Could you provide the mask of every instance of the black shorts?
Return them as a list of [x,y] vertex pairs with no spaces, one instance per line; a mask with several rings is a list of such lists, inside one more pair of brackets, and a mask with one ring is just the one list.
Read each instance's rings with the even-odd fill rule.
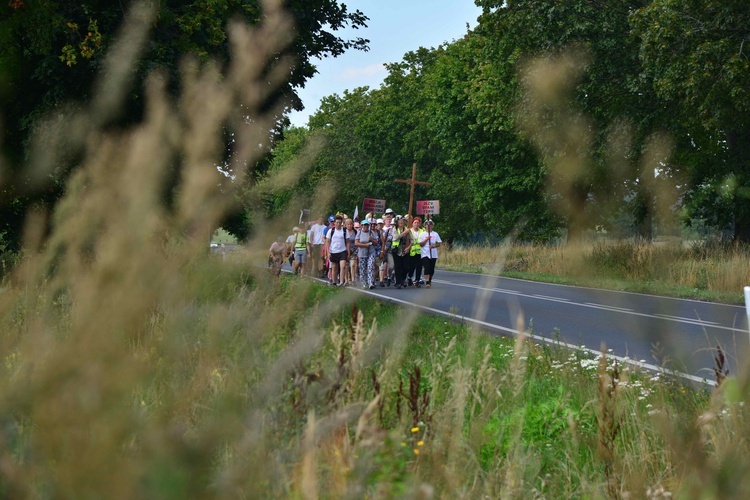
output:
[[344,251],[330,254],[330,262],[333,263],[339,263],[342,261],[346,261],[347,259],[347,252],[346,250]]

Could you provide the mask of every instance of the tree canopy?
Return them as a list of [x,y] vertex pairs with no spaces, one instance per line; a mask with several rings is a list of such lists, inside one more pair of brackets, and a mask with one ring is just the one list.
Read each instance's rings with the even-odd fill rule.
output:
[[[442,199],[441,229],[456,238],[501,237],[511,234],[533,241],[552,240],[563,231],[570,241],[597,227],[650,239],[656,229],[674,231],[677,217],[731,230],[737,239],[750,241],[750,144],[748,112],[750,77],[748,10],[738,1],[602,0],[475,0],[482,10],[478,26],[459,39],[436,48],[418,48],[388,66],[389,74],[380,88],[345,96],[343,108],[322,107],[309,126],[315,130],[323,120],[328,136],[346,135],[348,151],[357,151],[357,190],[347,190],[334,200],[351,204],[352,193],[402,202],[403,196],[392,181],[405,175],[416,160],[422,177],[432,183],[420,193],[421,199]],[[316,167],[319,176],[345,179],[352,164],[343,156],[321,160]]]
[[[16,0],[0,7],[0,105],[3,115],[3,152],[14,175],[4,186],[2,195],[3,213],[0,230],[17,237],[24,211],[31,203],[53,203],[63,188],[68,168],[59,169],[52,184],[30,192],[22,170],[28,156],[30,140],[35,126],[51,113],[76,108],[91,98],[94,84],[117,37],[130,6],[125,1],[79,0]],[[154,69],[165,72],[174,91],[180,87],[180,64],[188,54],[203,63],[216,62],[223,65],[230,56],[226,28],[230,20],[239,19],[254,26],[262,21],[261,1],[257,0],[195,0],[181,1],[162,0],[153,2],[156,11],[150,22],[150,32],[137,67],[130,69],[133,81],[130,99],[121,114],[111,117],[112,127],[139,120],[143,110],[143,81]],[[283,3],[295,22],[291,42],[283,53],[278,54],[276,62],[288,57],[294,62],[286,85],[268,99],[268,110],[279,109],[278,124],[283,125],[290,110],[303,108],[297,92],[316,72],[315,59],[339,56],[347,50],[367,50],[368,40],[361,37],[345,38],[336,34],[346,27],[366,28],[367,17],[359,10],[352,11],[336,0],[287,0]]]

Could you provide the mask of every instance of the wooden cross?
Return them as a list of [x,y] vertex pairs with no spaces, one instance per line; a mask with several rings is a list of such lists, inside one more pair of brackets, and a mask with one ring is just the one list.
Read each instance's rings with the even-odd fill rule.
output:
[[410,184],[410,197],[408,210],[408,214],[411,219],[414,197],[414,193],[415,185],[419,184],[428,186],[431,184],[429,182],[421,181],[416,181],[416,170],[417,166],[414,162],[412,172],[412,176],[410,180],[402,179],[396,179],[396,182]]

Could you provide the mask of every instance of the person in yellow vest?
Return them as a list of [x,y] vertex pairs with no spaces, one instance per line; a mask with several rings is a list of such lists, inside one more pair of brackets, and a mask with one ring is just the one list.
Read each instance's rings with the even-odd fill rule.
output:
[[294,256],[293,270],[294,274],[299,274],[304,275],[308,255],[311,254],[312,249],[308,232],[303,230],[300,230],[296,232],[293,242]]
[[409,262],[410,263],[408,275],[409,275],[408,284],[410,286],[421,287],[420,283],[422,271],[421,248],[419,244],[420,238],[424,230],[421,226],[421,219],[418,217],[413,217],[410,230],[411,234],[411,242]]

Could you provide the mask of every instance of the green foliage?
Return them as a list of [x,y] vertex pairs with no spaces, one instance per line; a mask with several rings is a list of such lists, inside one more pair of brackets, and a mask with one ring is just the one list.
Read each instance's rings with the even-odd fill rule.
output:
[[[28,157],[34,131],[52,126],[51,112],[57,117],[73,112],[94,95],[96,82],[102,80],[102,71],[107,65],[107,56],[116,46],[119,31],[126,17],[125,3],[96,0],[71,1],[42,0],[25,3],[23,8],[5,7],[0,22],[0,104],[3,111],[4,134],[3,151],[15,175],[8,178],[16,197],[3,198],[0,225],[15,248],[20,244],[21,226],[26,210],[34,204],[50,208],[64,192],[68,177],[77,168],[76,159],[82,148],[77,140],[61,145],[56,164],[35,167],[49,169],[32,179],[19,173]],[[147,77],[156,71],[167,74],[169,88],[173,93],[185,83],[182,63],[191,56],[203,65],[228,63],[230,50],[226,29],[231,20],[239,20],[257,26],[261,20],[261,3],[257,0],[196,0],[188,2],[148,2],[156,11],[138,22],[151,28],[149,41],[139,54],[138,64],[127,71],[132,80],[123,111],[98,118],[115,127],[139,121],[144,113],[144,85]],[[287,82],[268,87],[274,91],[264,97],[266,108],[278,111],[269,127],[280,128],[291,109],[302,109],[297,90],[316,73],[314,59],[340,55],[348,49],[366,49],[368,40],[359,37],[345,38],[337,34],[346,27],[366,27],[367,17],[358,10],[352,11],[335,0],[294,0],[283,2],[296,25],[288,45],[282,48],[266,69],[270,79],[273,71],[283,71],[288,60],[294,59]],[[237,163],[234,175],[244,175],[247,168]],[[247,237],[248,227],[237,226],[238,236]],[[121,41],[139,49],[138,41]],[[18,211],[7,209],[13,204],[21,205]],[[225,145],[230,151],[232,142],[228,138]]]
[[[731,214],[734,220],[734,236],[744,241],[750,240],[750,198],[746,190],[750,180],[750,101],[748,94],[750,87],[750,60],[746,48],[750,18],[745,5],[734,0],[677,2],[670,0],[655,0],[631,16],[634,32],[639,38],[639,54],[642,64],[642,78],[650,85],[665,104],[679,111],[671,117],[669,129],[687,139],[682,145],[682,153],[690,161],[683,166],[691,179],[691,189],[688,205],[695,217],[711,217],[722,230],[729,222],[719,214]],[[729,192],[732,202],[727,206],[721,186],[731,184]],[[704,196],[707,189],[714,193],[709,197]]]

